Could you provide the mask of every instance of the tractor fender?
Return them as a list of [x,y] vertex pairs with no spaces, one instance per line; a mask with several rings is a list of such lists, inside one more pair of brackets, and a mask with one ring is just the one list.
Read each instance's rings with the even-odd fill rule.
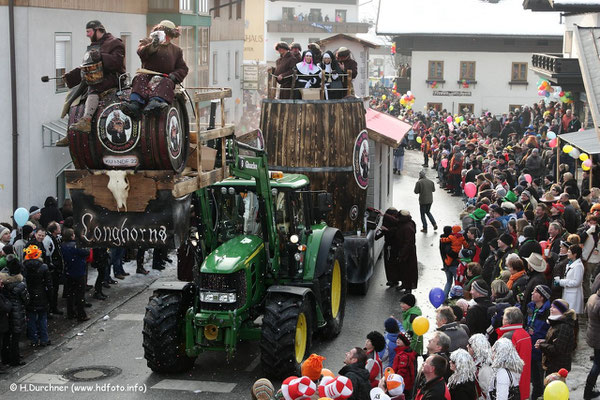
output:
[[182,307],[182,312],[186,310],[194,304],[194,298],[196,291],[196,286],[193,282],[175,281],[157,281],[149,287],[153,292],[155,294],[160,295],[170,293],[180,293],[182,297],[181,303]]
[[314,277],[316,279],[326,273],[329,250],[335,238],[341,243],[343,243],[344,237],[338,229],[327,227],[322,235],[316,262],[315,266],[315,270]]
[[[316,296],[312,289],[307,287],[294,286],[282,285],[272,285],[267,290],[267,297],[269,297],[273,294],[285,294],[283,295],[298,297],[307,300],[311,301],[313,311],[315,311],[318,303]],[[313,323],[316,327],[317,322],[317,318],[313,318]]]

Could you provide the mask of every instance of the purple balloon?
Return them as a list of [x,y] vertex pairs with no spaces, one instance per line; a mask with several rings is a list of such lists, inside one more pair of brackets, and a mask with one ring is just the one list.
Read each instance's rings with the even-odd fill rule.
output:
[[444,291],[440,288],[434,288],[430,290],[429,295],[429,299],[432,305],[436,308],[437,308],[441,305],[442,305],[445,300],[446,297]]

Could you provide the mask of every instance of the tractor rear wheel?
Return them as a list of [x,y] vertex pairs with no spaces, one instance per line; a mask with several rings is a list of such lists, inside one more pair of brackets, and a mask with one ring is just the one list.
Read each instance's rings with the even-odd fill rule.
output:
[[310,301],[302,298],[279,295],[273,295],[267,301],[262,322],[262,333],[260,342],[262,370],[270,377],[285,377],[299,372],[302,361],[307,357],[312,342],[313,308]]
[[347,289],[347,275],[343,245],[338,241],[334,241],[330,247],[327,262],[327,267],[326,271],[319,279],[322,303],[321,307],[326,323],[321,332],[324,338],[328,339],[335,338],[341,331],[344,319]]
[[158,293],[152,296],[147,306],[143,322],[143,338],[144,356],[147,361],[147,365],[155,372],[161,373],[184,372],[193,368],[196,357],[188,357],[185,351],[185,312],[183,305],[181,293]]

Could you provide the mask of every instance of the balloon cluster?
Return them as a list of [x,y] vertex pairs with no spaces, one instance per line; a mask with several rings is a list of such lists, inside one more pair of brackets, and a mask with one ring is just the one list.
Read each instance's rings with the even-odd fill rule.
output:
[[545,97],[550,97],[550,93],[554,93],[555,89],[551,86],[550,82],[546,80],[541,80],[541,82],[539,82],[538,91],[538,95]]
[[438,83],[436,82],[438,81],[434,81],[430,83],[432,89],[433,88],[437,88]]
[[395,55],[396,53],[396,43],[394,42],[391,47],[391,55]]
[[572,92],[568,91],[569,92],[560,91],[559,94],[559,98],[562,103],[569,104],[573,103],[573,96]]
[[469,88],[469,82],[465,79],[463,79],[461,83],[462,83],[462,87],[465,88]]
[[404,96],[403,94],[400,100],[400,104],[404,106],[407,109],[411,109],[414,103],[415,99],[415,98],[411,91],[408,91]]

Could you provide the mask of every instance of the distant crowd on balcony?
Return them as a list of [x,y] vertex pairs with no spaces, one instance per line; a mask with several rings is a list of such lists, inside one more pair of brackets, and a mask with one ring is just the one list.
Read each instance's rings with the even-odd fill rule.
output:
[[[331,20],[328,14],[324,16],[320,13],[307,13],[305,16],[302,12],[296,15],[293,13],[284,13],[283,18],[285,20],[292,21],[296,21],[303,22],[301,21],[316,22],[330,22]],[[341,23],[346,21],[345,17],[340,14],[336,14],[335,18],[335,22]]]

